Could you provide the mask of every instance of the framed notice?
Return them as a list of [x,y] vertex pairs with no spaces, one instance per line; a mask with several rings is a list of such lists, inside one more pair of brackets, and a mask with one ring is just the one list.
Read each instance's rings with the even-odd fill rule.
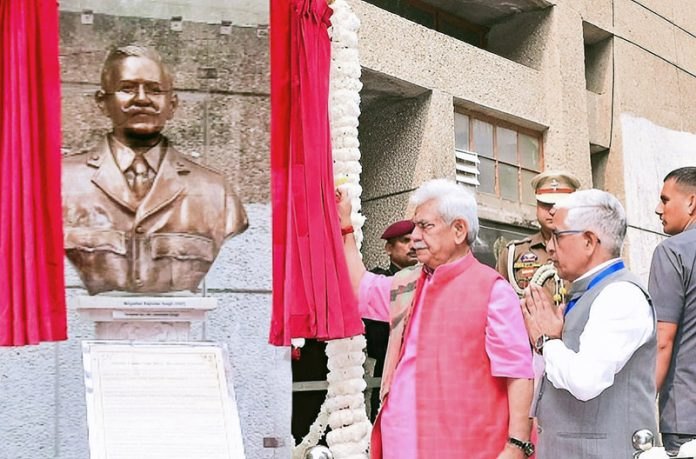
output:
[[140,343],[105,341],[83,341],[83,356],[91,459],[244,459],[244,454],[239,419],[232,387],[227,378],[226,352],[221,345],[210,343]]

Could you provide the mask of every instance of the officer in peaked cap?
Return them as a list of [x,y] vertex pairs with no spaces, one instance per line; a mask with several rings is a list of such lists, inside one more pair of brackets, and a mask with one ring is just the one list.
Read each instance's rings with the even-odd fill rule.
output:
[[[552,235],[552,218],[550,211],[553,206],[565,197],[577,190],[580,186],[579,180],[570,173],[557,171],[547,171],[537,175],[532,179],[531,184],[534,189],[537,202],[537,210],[536,214],[541,230],[524,239],[510,242],[501,252],[497,261],[497,270],[509,282],[521,297],[524,289],[528,286],[535,274],[541,275],[543,271],[549,269],[549,257],[546,251],[546,245]],[[559,303],[563,295],[568,288],[557,276],[549,276],[543,284]]]

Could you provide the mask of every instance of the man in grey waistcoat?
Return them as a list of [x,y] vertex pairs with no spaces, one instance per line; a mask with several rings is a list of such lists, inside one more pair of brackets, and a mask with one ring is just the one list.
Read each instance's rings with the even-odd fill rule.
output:
[[656,309],[658,346],[656,379],[659,392],[660,429],[664,446],[668,452],[676,452],[682,444],[696,437],[696,193],[696,167],[682,167],[671,172],[665,177],[656,211],[662,222],[664,232],[671,236],[658,245],[654,252],[650,271],[649,288]]
[[544,357],[545,373],[537,391],[533,413],[538,423],[538,459],[552,459],[630,458],[634,450],[631,443],[632,434],[641,428],[656,431],[655,380],[656,337],[655,332],[655,315],[648,293],[639,280],[627,270],[620,258],[622,244],[627,229],[624,209],[615,197],[603,191],[593,189],[576,192],[557,205],[553,212],[553,231],[547,250],[560,276],[573,283],[565,307],[553,308],[553,301],[545,290],[535,285],[528,287],[521,303],[527,329],[536,351]]

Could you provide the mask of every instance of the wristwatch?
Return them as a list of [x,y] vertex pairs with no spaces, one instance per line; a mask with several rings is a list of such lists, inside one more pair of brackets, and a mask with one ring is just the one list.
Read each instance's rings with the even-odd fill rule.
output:
[[534,444],[529,441],[525,442],[513,437],[508,437],[507,442],[509,444],[522,450],[526,457],[530,457],[534,454],[535,450]]
[[541,334],[537,339],[534,344],[534,348],[535,350],[538,354],[542,354],[543,352],[543,348],[546,342],[552,339],[552,338],[545,334]]

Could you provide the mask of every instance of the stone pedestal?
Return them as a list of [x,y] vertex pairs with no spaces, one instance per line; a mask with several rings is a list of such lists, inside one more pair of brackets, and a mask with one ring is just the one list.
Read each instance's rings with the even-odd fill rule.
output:
[[95,338],[101,340],[165,341],[190,341],[191,323],[195,321],[204,321],[206,312],[217,308],[217,299],[209,297],[149,297],[127,296],[118,297],[112,296],[82,296],[77,299],[78,303],[77,310],[84,317],[95,322]]

